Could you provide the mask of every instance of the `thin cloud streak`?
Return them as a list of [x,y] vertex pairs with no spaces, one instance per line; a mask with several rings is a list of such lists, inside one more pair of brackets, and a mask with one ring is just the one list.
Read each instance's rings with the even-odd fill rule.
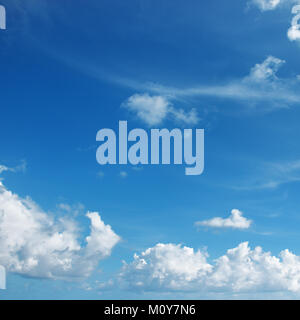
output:
[[[174,86],[168,86],[153,82],[143,82],[128,78],[115,75],[88,63],[80,63],[77,61],[59,57],[58,58],[66,63],[71,67],[76,69],[93,78],[119,86],[128,88],[138,92],[158,94],[172,100],[176,100],[186,102],[190,98],[210,97],[214,98],[240,101],[246,104],[267,102],[274,103],[271,107],[273,109],[281,107],[281,108],[300,103],[300,82],[297,78],[277,78],[276,74],[279,68],[285,61],[269,56],[260,64],[251,69],[249,74],[242,78],[238,78],[224,83],[213,85],[209,85],[201,84],[190,87],[182,88]],[[266,74],[265,78],[253,78],[251,73],[255,67],[263,67],[267,62],[268,64],[266,71],[269,72],[272,70],[271,74]],[[277,64],[273,61],[279,61]]]

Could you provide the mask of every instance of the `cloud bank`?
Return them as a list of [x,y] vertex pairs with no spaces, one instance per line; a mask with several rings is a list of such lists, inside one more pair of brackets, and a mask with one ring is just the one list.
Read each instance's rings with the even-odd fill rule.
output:
[[204,226],[214,228],[224,228],[243,229],[247,229],[251,226],[252,222],[252,221],[244,217],[242,212],[236,209],[231,210],[231,214],[228,218],[224,219],[219,217],[216,217],[212,219],[203,221],[199,221],[194,224],[197,226]]
[[90,221],[90,235],[85,238],[83,247],[79,240],[79,231],[76,224],[73,220],[63,219],[56,221],[41,209],[29,198],[24,199],[6,189],[6,188],[0,181],[0,264],[4,266],[8,271],[32,277],[60,279],[72,279],[88,277],[97,266],[100,260],[110,255],[113,248],[119,241],[120,237],[113,231],[109,225],[105,225],[101,218],[97,212],[89,212],[85,215]]
[[128,264],[125,263],[119,277],[120,282],[126,289],[149,292],[172,292],[176,291],[206,293],[220,292],[225,293],[276,292],[287,292],[300,293],[300,257],[292,253],[288,250],[282,250],[278,256],[274,256],[269,252],[264,252],[261,247],[257,247],[252,250],[249,246],[248,242],[243,242],[235,248],[227,250],[226,254],[216,259],[213,264],[208,262],[208,254],[199,250],[197,251],[191,248],[173,244],[158,244],[154,247],[150,248],[138,255],[134,254],[134,260]]

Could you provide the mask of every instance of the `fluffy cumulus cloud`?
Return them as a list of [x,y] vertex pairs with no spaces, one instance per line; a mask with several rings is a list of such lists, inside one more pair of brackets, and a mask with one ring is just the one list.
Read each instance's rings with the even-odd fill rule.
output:
[[243,242],[235,248],[227,250],[226,254],[218,258],[211,263],[208,262],[208,254],[199,250],[195,251],[194,249],[173,244],[158,244],[154,247],[146,250],[139,255],[135,255],[133,261],[127,265],[125,262],[123,268],[119,276],[120,283],[128,289],[153,292],[189,291],[203,293],[215,292],[232,293],[261,292],[275,292],[288,291],[296,293],[300,293],[300,257],[287,250],[282,251],[278,256],[274,256],[269,252],[264,252],[261,247],[257,247],[252,250],[247,242]]
[[260,64],[256,64],[251,70],[249,76],[244,79],[247,81],[256,81],[260,82],[265,81],[271,81],[278,80],[276,74],[279,69],[285,62],[285,61],[275,57],[271,56],[269,56]]
[[190,124],[195,125],[198,121],[197,111],[193,109],[188,112],[182,109],[178,109],[173,106],[169,99],[163,96],[159,95],[151,95],[147,94],[135,94],[127,99],[122,105],[137,116],[141,120],[150,126],[157,125],[161,124],[166,118],[172,119],[178,122],[186,124]]
[[203,226],[215,228],[223,228],[244,229],[248,229],[251,225],[252,221],[244,217],[242,212],[236,209],[231,210],[231,215],[227,218],[216,217],[209,220],[201,221],[196,222],[195,225],[198,226]]
[[168,109],[170,105],[169,101],[165,98],[160,96],[151,96],[147,94],[136,94],[130,97],[129,97],[127,101],[123,104],[129,110],[136,113],[137,117],[144,121],[149,125],[156,125],[161,123],[168,113]]
[[154,247],[148,249],[140,255],[135,254],[133,263],[128,264],[124,264],[120,277],[128,286],[132,288],[150,291],[155,291],[163,288],[165,290],[184,290],[188,287],[187,285],[200,278],[204,277],[212,271],[212,266],[206,262],[206,254],[199,251],[195,252],[193,248],[183,247],[181,245],[167,244],[158,244]]
[[86,215],[90,222],[90,235],[85,238],[84,245],[79,241],[79,231],[76,224],[73,220],[63,219],[56,221],[41,209],[29,198],[24,199],[6,189],[6,188],[0,181],[0,264],[5,267],[7,271],[33,277],[39,277],[59,279],[70,279],[83,278],[89,276],[93,270],[97,267],[100,260],[110,255],[112,249],[120,240],[119,236],[113,231],[109,225],[105,225],[101,218],[97,212],[88,212]]
[[267,11],[276,9],[279,4],[283,2],[283,0],[252,0],[252,3],[258,7],[261,11]]

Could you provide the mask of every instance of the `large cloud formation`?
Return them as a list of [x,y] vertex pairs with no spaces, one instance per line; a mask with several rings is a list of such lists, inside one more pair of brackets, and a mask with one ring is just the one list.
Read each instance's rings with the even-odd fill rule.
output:
[[129,265],[125,263],[120,274],[120,282],[126,289],[153,292],[172,292],[177,291],[205,293],[214,292],[244,293],[249,292],[274,292],[287,291],[295,293],[300,293],[300,257],[287,250],[282,251],[278,256],[272,256],[270,252],[264,252],[260,246],[252,250],[249,246],[248,242],[243,242],[236,247],[227,251],[226,254],[215,260],[213,264],[208,262],[208,256],[207,252],[197,251],[191,248],[173,244],[158,244],[154,247],[150,248],[138,255],[135,254],[134,259]]
[[0,265],[3,265],[7,271],[33,277],[39,277],[59,279],[70,279],[83,278],[89,276],[93,270],[97,267],[100,260],[110,255],[113,247],[119,242],[120,238],[111,228],[108,224],[106,226],[97,212],[89,212],[85,215],[91,220],[91,231],[89,236],[85,238],[85,244],[83,247],[79,240],[79,232],[75,222],[73,220],[63,219],[56,221],[41,209],[29,198],[24,199],[6,189],[6,188],[0,181]]

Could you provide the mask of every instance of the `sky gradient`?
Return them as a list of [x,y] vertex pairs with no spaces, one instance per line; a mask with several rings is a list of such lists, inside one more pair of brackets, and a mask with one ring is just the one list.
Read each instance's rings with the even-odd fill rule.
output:
[[[294,0],[204,1],[112,0],[66,1],[0,0],[7,13],[7,30],[0,30],[1,101],[0,155],[0,263],[6,270],[6,290],[0,290],[0,299],[128,299],[181,298],[208,299],[300,298],[300,214],[299,209],[300,157],[299,137],[300,101],[300,35],[297,16],[300,11],[299,2]],[[184,166],[168,165],[142,166],[122,165],[100,166],[96,160],[96,133],[103,128],[113,128],[116,132],[120,120],[128,121],[128,129],[175,128],[205,129],[205,169],[201,176],[185,176]]]

